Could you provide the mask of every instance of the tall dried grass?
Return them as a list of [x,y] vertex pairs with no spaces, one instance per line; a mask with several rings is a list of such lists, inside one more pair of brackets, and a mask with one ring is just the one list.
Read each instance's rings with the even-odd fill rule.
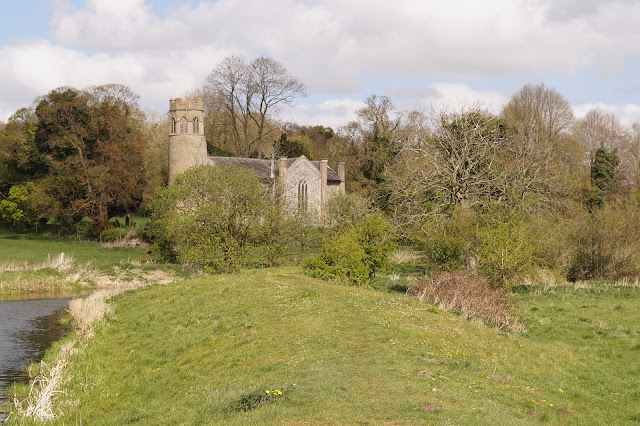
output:
[[67,256],[63,253],[61,253],[54,257],[49,254],[46,261],[41,263],[25,262],[18,263],[12,262],[0,264],[0,273],[7,271],[35,271],[48,268],[55,270],[62,274],[65,274],[72,270],[75,260],[73,256]]
[[73,341],[67,341],[62,347],[53,367],[49,368],[44,362],[41,362],[40,373],[32,380],[27,398],[21,401],[16,398],[14,400],[15,412],[19,418],[29,418],[39,422],[51,420],[55,417],[53,406],[56,395],[62,393],[59,388],[64,378],[63,372],[68,363],[70,358],[76,351]]
[[526,331],[526,328],[513,313],[513,304],[504,290],[491,286],[488,279],[466,272],[455,271],[441,273],[437,275],[418,279],[408,291],[420,300],[427,300],[438,305],[441,309],[458,312],[464,317],[470,320],[474,320],[503,329],[518,333]]
[[418,259],[418,255],[411,251],[405,250],[397,250],[391,254],[390,259],[392,263],[400,264],[412,262]]

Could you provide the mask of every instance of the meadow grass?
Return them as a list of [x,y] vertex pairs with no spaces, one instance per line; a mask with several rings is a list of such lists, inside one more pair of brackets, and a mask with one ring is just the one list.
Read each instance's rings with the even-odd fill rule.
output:
[[33,234],[23,234],[0,230],[0,264],[12,262],[17,263],[27,262],[32,263],[44,262],[48,257],[57,257],[61,252],[68,256],[72,256],[77,264],[85,264],[90,262],[100,269],[106,269],[118,264],[127,259],[137,261],[147,250],[143,248],[121,248],[105,249],[99,242],[83,241]]
[[[638,288],[612,288],[599,292],[566,289],[547,293],[516,293],[518,309],[530,328],[528,334],[509,334],[440,310],[402,294],[335,285],[304,277],[293,268],[278,268],[215,276],[205,276],[167,285],[147,287],[112,298],[113,312],[92,338],[81,342],[82,349],[72,356],[53,410],[61,414],[52,424],[251,424],[291,423],[296,424],[446,424],[523,424],[545,422],[568,424],[625,424],[639,421],[640,373],[636,368],[640,347],[640,319],[637,312]],[[46,357],[51,364],[62,344],[58,344]]]
[[68,290],[78,286],[86,287],[107,285],[109,281],[115,278],[122,280],[130,279],[163,271],[182,278],[192,274],[177,265],[147,264],[140,262],[148,249],[122,247],[106,248],[98,242],[82,241],[36,234],[24,234],[0,230],[0,294],[34,292],[48,293],[53,291]]

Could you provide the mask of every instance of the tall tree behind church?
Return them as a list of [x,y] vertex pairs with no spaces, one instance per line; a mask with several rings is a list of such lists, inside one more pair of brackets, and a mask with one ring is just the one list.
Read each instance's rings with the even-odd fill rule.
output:
[[231,134],[234,150],[237,155],[248,157],[253,155],[262,158],[267,138],[276,139],[279,134],[275,136],[271,134],[277,129],[272,124],[274,117],[283,105],[291,105],[295,99],[306,96],[307,94],[304,84],[290,74],[282,64],[270,58],[260,56],[249,63],[242,57],[232,56],[226,58],[218,64],[207,78],[204,91],[212,93],[211,100],[218,104],[208,108],[213,111],[223,111],[222,134]]

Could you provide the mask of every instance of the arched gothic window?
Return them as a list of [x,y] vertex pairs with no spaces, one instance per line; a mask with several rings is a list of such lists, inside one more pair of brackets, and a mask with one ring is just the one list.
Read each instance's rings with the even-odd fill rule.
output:
[[199,122],[198,118],[195,118],[193,124],[193,133],[199,133]]
[[173,118],[171,118],[170,131],[171,135],[172,134],[176,133],[176,120]]
[[308,186],[306,181],[301,181],[298,185],[298,210],[301,212],[308,212]]
[[185,118],[182,118],[180,121],[180,133],[188,133],[188,124]]

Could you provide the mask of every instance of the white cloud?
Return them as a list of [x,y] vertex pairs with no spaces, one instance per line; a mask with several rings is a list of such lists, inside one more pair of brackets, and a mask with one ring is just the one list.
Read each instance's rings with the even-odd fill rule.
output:
[[280,118],[286,121],[291,121],[303,125],[321,125],[331,127],[335,130],[339,127],[348,123],[356,119],[356,111],[366,106],[363,101],[348,99],[331,99],[316,105],[297,105],[291,108],[281,110]]
[[42,39],[24,40],[18,44],[5,46],[0,49],[0,56],[4,59],[0,64],[0,91],[3,95],[0,99],[0,119],[5,120],[19,108],[29,106],[34,99],[60,86],[72,86],[80,89],[93,85],[116,83],[127,85],[135,92],[141,96],[141,104],[162,111],[167,109],[169,99],[180,96],[187,91],[202,85],[205,77],[212,67],[211,62],[217,62],[225,56],[227,52],[209,51],[208,55],[195,54],[183,56],[178,52],[159,53],[155,52],[138,53],[126,52],[119,54],[96,53],[90,54],[58,45]]
[[[495,0],[489,3],[472,0],[400,0],[393,2],[386,0],[241,0],[200,1],[194,6],[177,1],[163,18],[155,13],[149,0],[86,0],[80,9],[59,5],[50,22],[51,41],[42,39],[24,40],[0,47],[3,60],[0,64],[0,119],[61,84],[82,87],[110,82],[126,84],[141,96],[143,105],[165,110],[167,100],[199,86],[218,61],[229,54],[240,54],[250,58],[263,53],[280,61],[315,94],[332,100],[316,106],[297,107],[292,114],[300,119],[325,123],[344,122],[357,108],[351,99],[367,91],[397,95],[403,106],[428,108],[450,100],[482,100],[497,109],[507,100],[500,92],[473,90],[470,85],[451,82],[482,81],[516,75],[530,79],[551,72],[557,75],[575,74],[596,64],[609,73],[615,73],[631,59],[640,57],[639,1],[619,0],[603,3],[592,0]],[[397,80],[410,81],[415,80],[450,82],[425,84],[413,93]]]
[[107,51],[176,50],[192,53],[200,46],[213,45],[250,56],[265,54],[282,61],[308,84],[311,90],[346,94],[359,89],[361,75],[366,72],[388,77],[402,74],[440,78],[451,75],[503,75],[514,72],[571,72],[594,63],[620,63],[640,53],[640,33],[636,31],[636,23],[640,17],[640,7],[637,2],[622,1],[599,8],[592,2],[598,13],[580,13],[574,0],[566,0],[564,10],[555,2],[544,0],[494,0],[489,4],[472,0],[429,1],[413,0],[390,2],[383,0],[324,0],[320,1],[284,0],[265,2],[261,0],[219,0],[215,2],[200,2],[196,8],[177,6],[163,19],[159,18],[143,0],[88,0],[84,9],[72,11],[63,8],[57,12],[51,24],[52,33],[60,43]]
[[423,87],[411,89],[402,89],[402,92],[413,92],[417,94],[412,101],[402,103],[397,105],[400,109],[414,109],[426,111],[437,111],[451,107],[468,106],[476,104],[480,104],[496,114],[500,112],[503,106],[510,99],[505,95],[496,91],[483,91],[475,90],[467,85],[460,83],[433,83]]
[[624,126],[629,126],[634,123],[640,123],[640,105],[629,104],[623,105],[609,105],[602,103],[586,103],[573,106],[576,117],[583,118],[591,109],[598,108],[606,112],[614,114]]

